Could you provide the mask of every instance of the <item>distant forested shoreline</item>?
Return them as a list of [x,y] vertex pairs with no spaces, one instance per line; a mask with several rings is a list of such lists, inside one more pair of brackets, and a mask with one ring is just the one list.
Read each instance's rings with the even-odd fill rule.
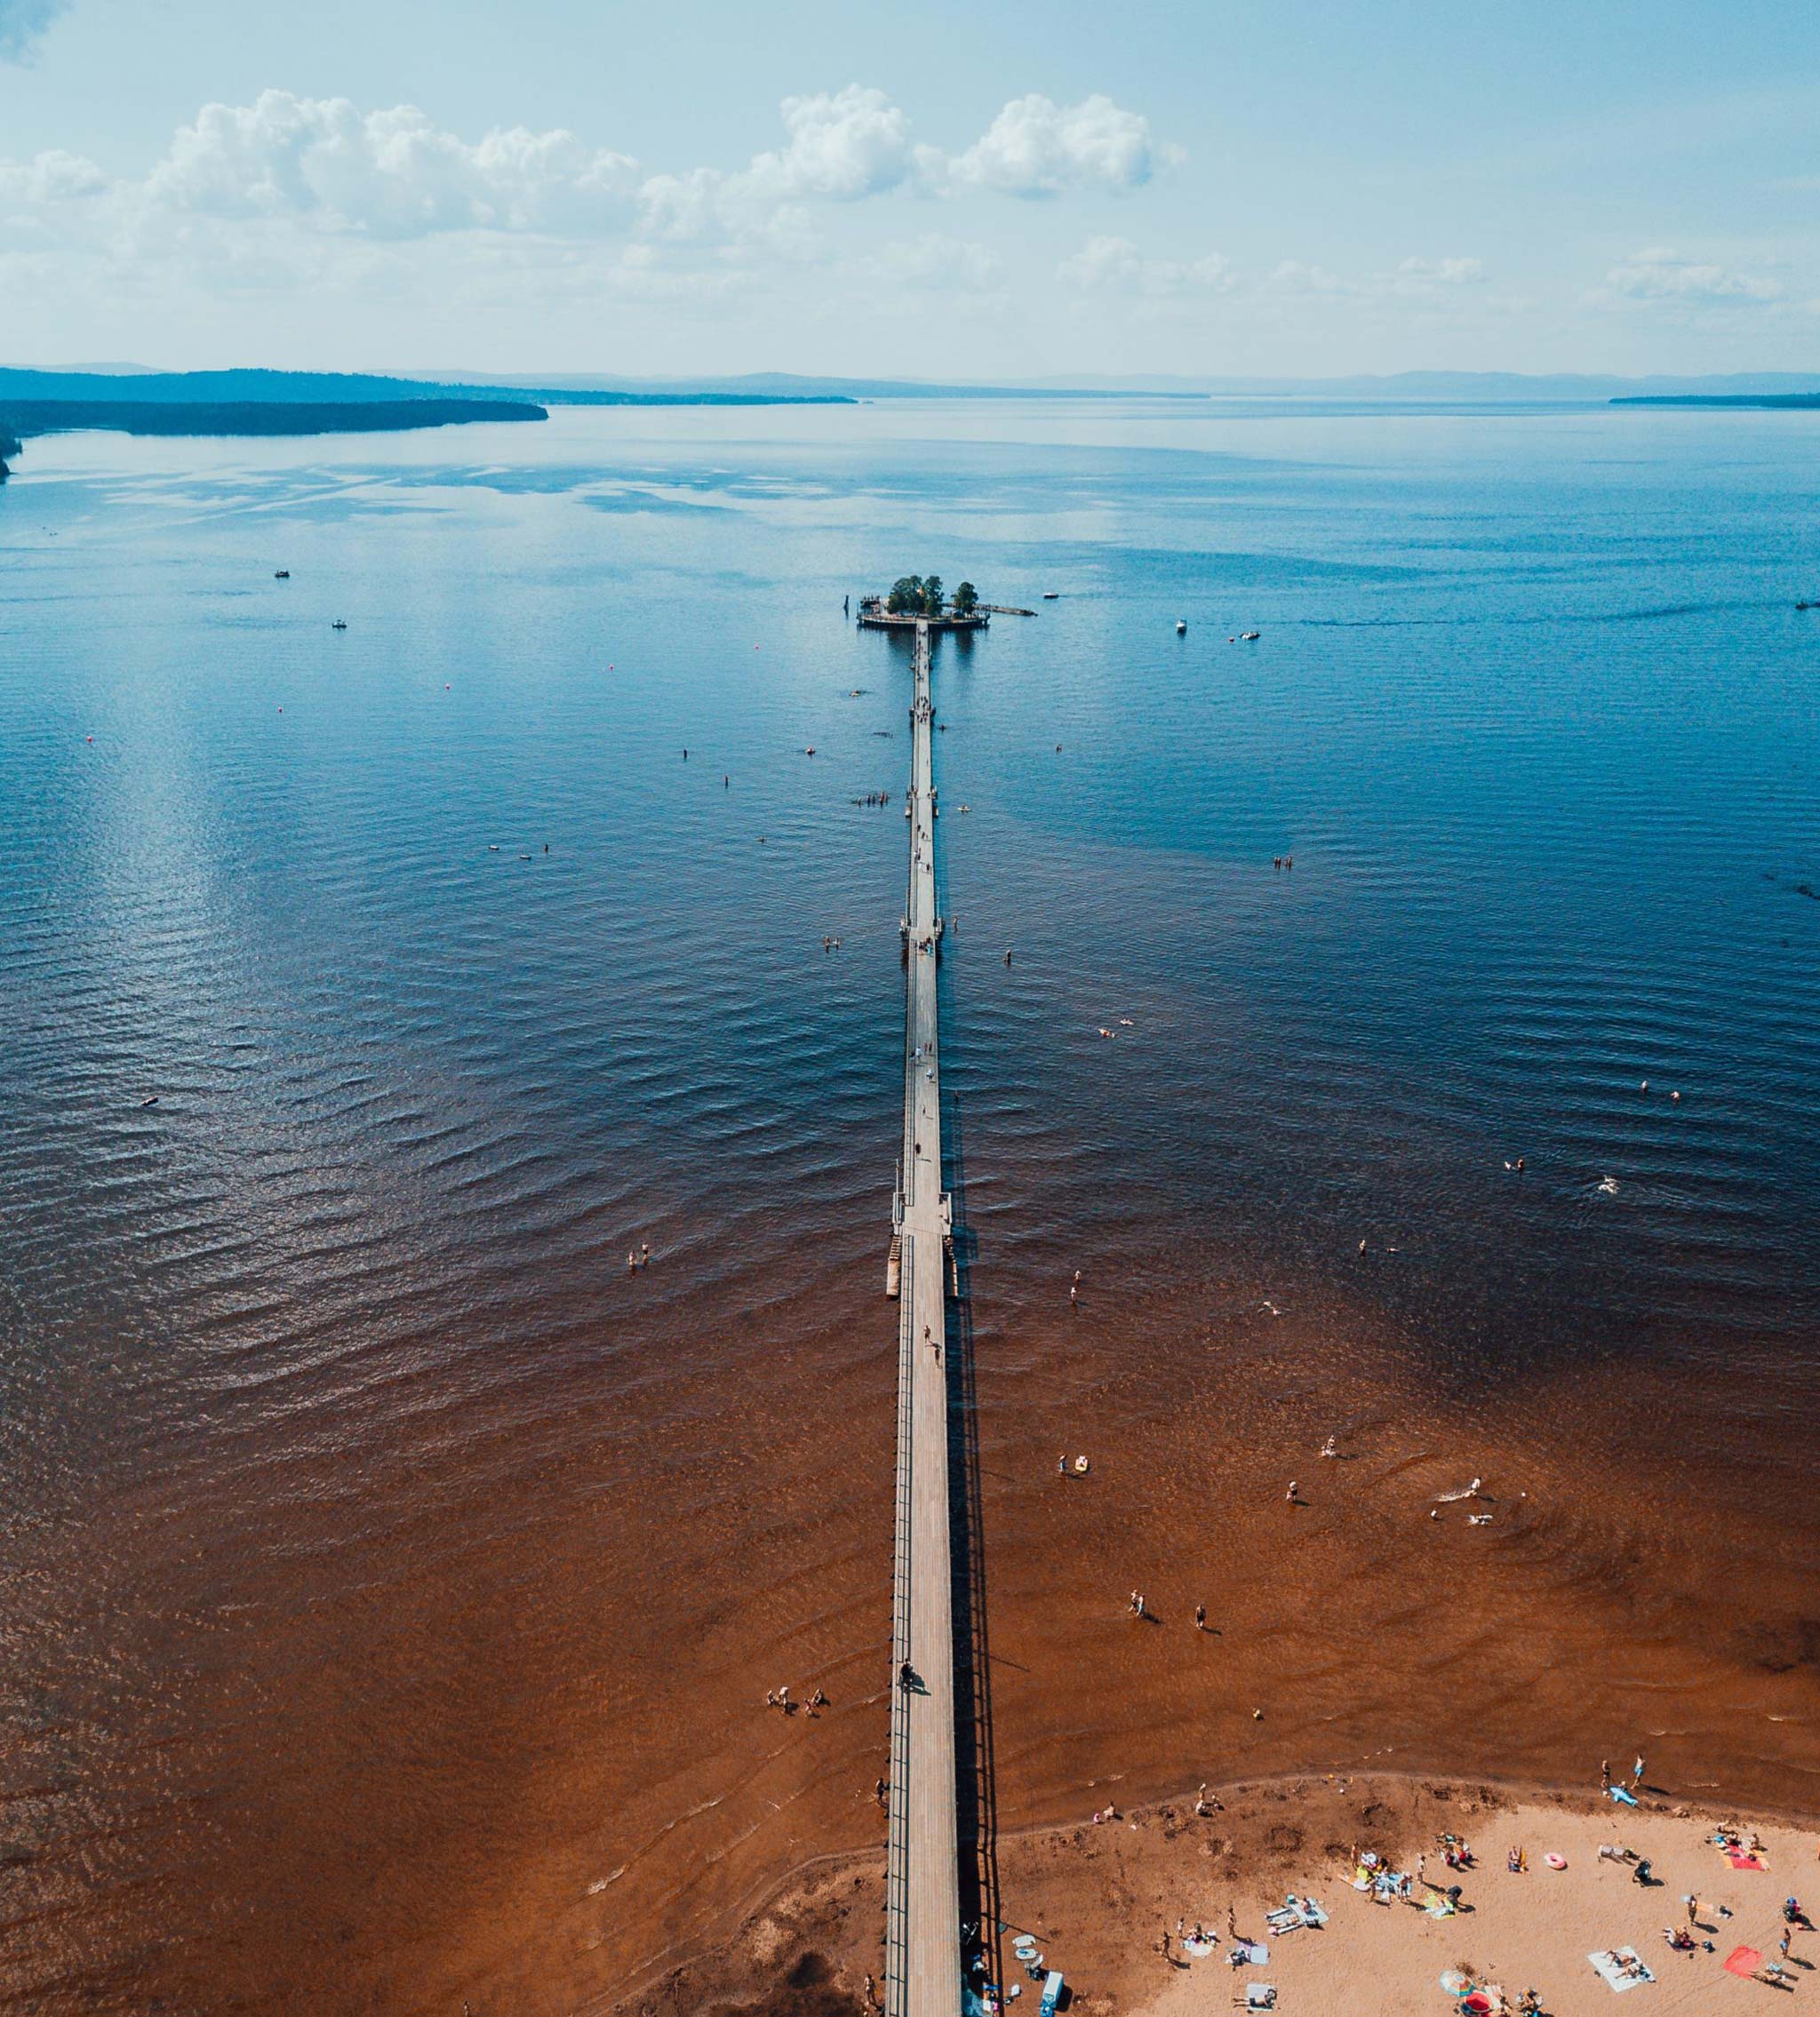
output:
[[452,385],[379,375],[240,369],[180,373],[59,371],[0,367],[0,480],[30,436],[82,429],[110,430],[141,435],[235,436],[289,435],[422,428],[467,424],[547,420],[550,403],[634,407],[820,405],[857,403],[840,395],[684,390],[641,393],[615,389]]
[[415,429],[485,422],[528,422],[547,420],[547,409],[523,400],[417,400],[338,403],[292,401],[195,403],[51,399],[6,401],[0,407],[0,479],[10,474],[7,458],[19,457],[28,438],[72,431],[106,430],[138,435],[249,437]]

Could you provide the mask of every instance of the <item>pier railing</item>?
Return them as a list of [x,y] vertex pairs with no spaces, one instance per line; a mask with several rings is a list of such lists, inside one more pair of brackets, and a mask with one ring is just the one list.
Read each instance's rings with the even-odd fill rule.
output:
[[890,1687],[891,1699],[883,1979],[886,2017],[906,2017],[908,2008],[909,1784],[909,1691],[902,1683],[903,1670],[911,1658],[910,1606],[913,1492],[911,1395],[914,1376],[915,1241],[906,1241],[902,1255],[894,1551],[894,1583]]

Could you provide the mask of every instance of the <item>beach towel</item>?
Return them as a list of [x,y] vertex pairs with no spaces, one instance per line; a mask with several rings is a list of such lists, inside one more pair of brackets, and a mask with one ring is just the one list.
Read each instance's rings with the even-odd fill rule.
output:
[[1610,1799],[1635,1807],[1640,1806],[1636,1797],[1628,1790],[1620,1786],[1614,1785],[1608,1789]]
[[1217,1941],[1211,1938],[1199,1940],[1188,1935],[1182,1941],[1183,1951],[1192,1957],[1203,1957],[1213,1953],[1217,1949]]
[[1656,1981],[1653,1973],[1642,1965],[1633,1948],[1589,1953],[1588,1961],[1616,1994]]
[[1426,1915],[1440,1919],[1457,1915],[1457,1908],[1454,1901],[1444,1893],[1433,1893],[1422,1909]]
[[1722,1965],[1726,1970],[1745,1979],[1753,1975],[1762,1965],[1763,1957],[1761,1952],[1747,1946],[1740,1946],[1728,1956]]
[[1734,1870],[1768,1870],[1768,1865],[1766,1859],[1752,1853],[1728,1848],[1725,1853],[1728,1862]]
[[1229,1952],[1228,1960],[1233,1966],[1266,1965],[1269,1958],[1269,1949],[1265,1944],[1239,1941]]
[[1270,2010],[1275,2009],[1277,1991],[1274,1985],[1250,1984],[1246,1987],[1246,2011]]

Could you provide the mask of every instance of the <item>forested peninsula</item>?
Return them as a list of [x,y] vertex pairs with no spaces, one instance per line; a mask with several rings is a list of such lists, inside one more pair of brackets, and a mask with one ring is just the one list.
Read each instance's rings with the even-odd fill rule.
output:
[[27,437],[76,429],[105,429],[137,434],[259,436],[423,428],[467,424],[547,420],[550,404],[622,406],[853,404],[846,396],[774,392],[673,391],[638,393],[614,388],[447,384],[380,375],[238,369],[180,373],[59,371],[0,367],[0,480]]

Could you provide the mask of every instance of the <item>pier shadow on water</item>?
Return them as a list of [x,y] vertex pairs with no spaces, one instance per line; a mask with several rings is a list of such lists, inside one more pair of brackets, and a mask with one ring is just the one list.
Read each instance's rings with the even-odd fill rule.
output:
[[963,1930],[977,1924],[989,1980],[1002,1983],[995,1779],[975,1347],[969,1278],[978,1243],[965,1224],[965,1138],[962,1102],[949,1095],[944,1133],[954,1229],[954,1291],[947,1300],[947,1334],[945,1346],[949,1428],[949,1493],[952,1555],[960,1919]]

